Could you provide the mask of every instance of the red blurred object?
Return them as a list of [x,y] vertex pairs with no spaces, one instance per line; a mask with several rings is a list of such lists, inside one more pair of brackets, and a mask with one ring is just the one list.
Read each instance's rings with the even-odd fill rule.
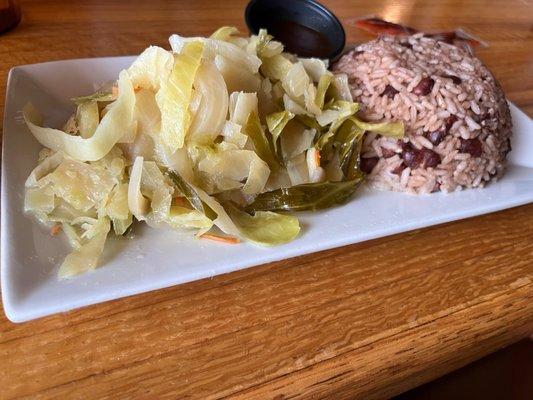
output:
[[[375,35],[383,35],[398,36],[411,35],[419,32],[418,30],[404,25],[393,23],[376,17],[366,18],[367,19],[358,20],[355,24],[357,27]],[[424,36],[432,38],[436,40],[452,44],[466,44],[473,48],[476,48],[484,44],[470,35],[459,29],[454,31],[431,33],[425,33]]]
[[20,22],[21,16],[20,5],[17,0],[0,0],[0,33],[5,32],[13,28]]
[[417,33],[418,31],[412,28],[398,24],[386,21],[379,18],[373,17],[359,20],[355,23],[356,26],[370,33],[377,35],[389,35],[393,36],[402,35],[411,35]]

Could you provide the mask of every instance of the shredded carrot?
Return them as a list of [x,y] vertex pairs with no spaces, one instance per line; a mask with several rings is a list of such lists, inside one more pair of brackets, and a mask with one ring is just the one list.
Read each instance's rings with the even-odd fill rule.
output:
[[142,88],[138,85],[134,87],[134,92],[136,93],[140,91],[141,89]]
[[216,241],[229,244],[236,244],[240,243],[240,239],[232,236],[221,236],[213,234],[208,234],[206,233],[202,235],[201,234],[200,238],[205,239]]
[[61,225],[57,224],[50,229],[50,234],[54,236],[60,233],[61,231]]
[[318,168],[320,166],[320,162],[321,158],[320,152],[317,150],[315,150],[315,155],[314,153],[315,158],[315,162]]
[[190,207],[188,201],[183,197],[176,197],[172,199],[172,204],[175,206],[186,207]]

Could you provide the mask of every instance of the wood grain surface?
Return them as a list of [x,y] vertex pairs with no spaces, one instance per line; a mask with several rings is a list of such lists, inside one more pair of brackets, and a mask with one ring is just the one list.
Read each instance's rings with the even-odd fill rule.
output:
[[[385,398],[421,384],[517,340],[533,332],[533,204],[509,210],[300,257],[90,307],[22,324],[13,324],[0,314],[0,398],[65,399],[126,399],[237,398],[241,399],[332,398]],[[3,114],[6,77],[11,66],[61,59],[136,54],[149,44],[166,45],[168,34],[205,35],[224,24],[245,28],[242,17],[246,1],[67,1],[22,1],[22,25],[0,37],[0,110]],[[533,116],[533,7],[527,0],[417,1],[411,0],[377,1],[323,1],[343,20],[349,41],[355,43],[372,38],[352,27],[358,17],[374,14],[427,31],[462,27],[490,44],[477,54],[496,74],[511,101]]]

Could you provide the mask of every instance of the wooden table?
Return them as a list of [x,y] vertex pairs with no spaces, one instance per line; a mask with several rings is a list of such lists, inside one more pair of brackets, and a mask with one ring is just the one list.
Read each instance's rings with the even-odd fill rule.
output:
[[[279,262],[21,324],[12,324],[0,313],[0,399],[24,397],[49,399],[158,398],[324,398],[383,398],[421,384],[517,340],[533,331],[533,204],[522,207]],[[3,106],[7,70],[14,65],[72,58],[136,54],[149,44],[165,45],[168,34],[206,35],[222,24],[245,28],[242,17],[245,1],[67,1],[22,1],[23,21],[17,29],[0,37],[0,112]],[[371,38],[353,28],[355,18],[373,13],[420,28],[438,30],[460,26],[488,41],[490,47],[478,53],[499,78],[509,98],[532,116],[533,110],[532,6],[521,0],[425,1],[333,1],[324,2],[341,17],[351,43]]]

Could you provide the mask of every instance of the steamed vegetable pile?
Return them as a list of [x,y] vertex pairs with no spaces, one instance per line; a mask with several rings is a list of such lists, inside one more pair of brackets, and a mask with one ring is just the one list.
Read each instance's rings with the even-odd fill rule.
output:
[[353,102],[345,75],[334,75],[327,70],[327,63],[318,59],[302,59],[283,52],[283,46],[264,31],[252,37],[240,37],[234,27],[222,27],[209,38],[170,36],[171,52],[155,46],[147,48],[128,69],[119,74],[118,81],[89,96],[75,98],[76,111],[61,130],[44,127],[38,111],[29,103],[24,110],[24,118],[33,135],[46,148],[41,151],[38,164],[26,181],[25,209],[45,224],[64,232],[73,250],[60,266],[59,276],[67,277],[95,268],[109,232],[125,236],[135,223],[142,221],[155,228],[188,229],[200,237],[236,242],[243,239],[259,245],[279,245],[293,240],[300,232],[298,219],[285,212],[322,209],[346,202],[362,182],[363,176],[359,168],[360,150],[365,131],[370,130],[398,138],[403,137],[403,125],[399,123],[370,124],[357,118],[358,104]]

